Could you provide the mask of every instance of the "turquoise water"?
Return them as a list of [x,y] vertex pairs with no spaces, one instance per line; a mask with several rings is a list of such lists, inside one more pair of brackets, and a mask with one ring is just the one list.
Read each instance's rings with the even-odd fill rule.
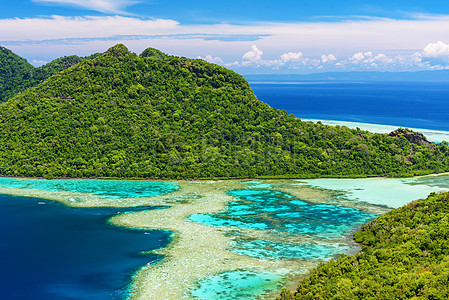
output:
[[[298,199],[291,195],[280,191],[265,189],[274,187],[268,184],[253,182],[247,184],[248,189],[239,189],[228,191],[228,194],[233,196],[235,201],[229,202],[225,211],[212,214],[195,214],[189,217],[189,220],[212,226],[229,227],[236,228],[228,235],[233,238],[232,251],[238,254],[262,259],[281,260],[299,259],[308,260],[327,260],[350,248],[340,243],[343,238],[358,226],[375,218],[375,215],[358,209],[346,207],[340,205],[318,204]],[[256,296],[262,294],[265,286],[267,290],[276,288],[270,283],[277,281],[269,276],[275,275],[261,273],[248,276],[247,271],[236,271],[215,275],[199,283],[199,287],[192,292],[192,296],[202,299],[257,299]],[[265,236],[272,239],[258,238],[249,238],[238,229],[266,230]],[[311,240],[307,242],[300,241],[301,237]],[[333,240],[340,241],[334,244]]]
[[222,215],[217,216],[209,214],[195,214],[188,218],[193,221],[207,225],[220,227],[227,226],[239,227],[240,228],[258,230],[266,230],[270,229],[268,225],[263,222],[258,222],[254,217],[252,221],[243,220],[240,218],[228,218]]
[[172,182],[154,181],[139,181],[117,180],[52,180],[30,179],[20,179],[0,178],[0,186],[5,187],[27,189],[33,189],[49,191],[57,191],[81,193],[88,193],[96,195],[102,198],[111,198],[113,199],[151,197],[172,192],[179,188],[177,184]]
[[332,246],[316,243],[297,243],[299,244],[281,242],[277,242],[265,240],[250,240],[250,241],[242,239],[232,243],[235,248],[234,252],[240,254],[263,259],[277,259],[281,260],[290,259],[319,260],[323,260],[323,258],[328,258],[342,252],[342,248],[337,246]]
[[278,288],[279,282],[281,278],[279,275],[265,272],[258,272],[247,270],[238,270],[234,271],[226,272],[212,276],[200,282],[199,283],[198,288],[191,292],[192,296],[201,299],[219,300],[242,299],[261,299],[260,295]]
[[[277,184],[260,181],[245,182],[246,188],[227,191],[235,200],[228,203],[225,211],[212,214],[195,214],[189,217],[189,220],[212,226],[228,227],[235,228],[227,233],[232,241],[230,245],[232,251],[238,254],[262,259],[275,260],[285,260],[326,261],[340,254],[352,251],[349,245],[350,235],[357,227],[374,219],[376,215],[360,209],[349,207],[334,203],[314,203],[297,198],[287,193],[277,190]],[[258,288],[265,282],[259,275],[252,275],[249,280],[243,270],[214,275],[200,282],[197,288],[192,291],[192,296],[202,299],[255,299],[264,292]],[[254,236],[244,230],[248,229],[265,231]],[[371,193],[372,189],[362,190],[359,196],[363,198]],[[419,189],[427,191],[428,186],[419,185]],[[337,192],[334,197],[342,196],[345,192]],[[369,180],[362,181],[370,185]],[[399,182],[405,186],[410,186],[403,182]],[[272,290],[276,287],[268,285]],[[274,280],[267,280],[268,284]],[[240,284],[244,285],[243,289]]]
[[439,175],[437,176],[429,176],[413,178],[401,179],[373,178],[369,179],[322,179],[302,180],[298,181],[302,184],[308,185],[315,188],[331,190],[336,191],[335,195],[336,199],[364,202],[377,205],[383,205],[392,208],[397,208],[415,200],[427,197],[431,192],[445,191],[449,191],[449,175]]
[[328,239],[338,238],[351,232],[354,228],[375,218],[375,215],[358,209],[346,207],[341,205],[317,204],[294,198],[293,196],[283,192],[263,189],[240,189],[228,191],[228,194],[232,195],[237,200],[228,203],[226,211],[213,214],[195,214],[189,217],[189,220],[212,226],[228,226],[246,229],[263,230],[271,230],[281,233],[292,233],[305,235],[313,237]]
[[431,187],[434,189],[443,191],[445,190],[449,190],[449,175],[441,175],[439,176],[428,176],[417,178],[405,180],[405,181],[408,185],[415,186],[419,186],[426,185]]
[[[347,253],[352,249],[349,245],[350,235],[357,227],[374,219],[376,215],[362,210],[337,204],[321,203],[312,203],[276,189],[277,183],[266,183],[262,181],[250,181],[244,183],[247,188],[231,190],[226,192],[235,199],[227,204],[225,211],[211,214],[195,214],[189,217],[189,220],[212,226],[235,228],[226,234],[231,238],[231,251],[241,255],[270,260],[285,260],[326,261],[342,253]],[[201,299],[219,300],[224,299],[257,299],[265,291],[261,286],[267,285],[266,290],[277,288],[271,284],[280,279],[265,278],[264,276],[278,276],[273,274],[253,274],[247,277],[247,272],[241,270],[214,275],[200,282],[197,288],[192,291],[192,296]],[[247,229],[258,230],[258,234],[252,235]]]

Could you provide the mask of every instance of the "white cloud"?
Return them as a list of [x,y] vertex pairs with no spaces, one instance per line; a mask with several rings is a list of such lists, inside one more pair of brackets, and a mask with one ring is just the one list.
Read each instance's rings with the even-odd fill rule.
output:
[[[166,53],[197,58],[199,53],[214,53],[202,59],[231,67],[241,73],[255,67],[268,69],[284,68],[293,69],[299,72],[335,70],[367,70],[412,71],[439,68],[449,66],[449,45],[441,41],[449,41],[449,16],[418,18],[414,20],[394,20],[386,19],[352,20],[330,23],[322,22],[300,23],[248,23],[244,25],[226,24],[181,24],[174,20],[166,19],[154,19],[119,16],[92,16],[74,17],[53,16],[49,17],[0,19],[0,43],[30,60],[49,60],[65,55],[75,54],[84,55],[102,51],[117,43],[124,43],[130,50],[138,53],[149,46],[159,48]],[[85,3],[80,0],[57,1],[61,3]],[[301,52],[286,52],[286,49],[300,49]],[[58,0],[39,0],[49,2]]]
[[138,1],[132,0],[31,0],[36,3],[52,5],[73,6],[85,9],[97,11],[105,13],[117,13],[124,14],[123,9],[134,4],[138,3]]
[[256,45],[252,45],[251,50],[245,53],[242,57],[243,60],[251,61],[253,62],[260,61],[263,53],[262,51],[258,49]]
[[42,60],[32,60],[31,64],[35,66],[36,67],[41,66],[48,63],[48,61]]
[[242,65],[237,61],[233,61],[235,62],[227,63],[223,64],[227,67],[238,67]]
[[382,53],[381,53],[372,58],[373,63],[374,62],[385,63],[390,63],[394,61],[395,60]]
[[422,51],[415,53],[415,60],[419,61],[418,64],[425,66],[432,70],[449,69],[449,45],[441,41],[436,42],[427,44]]
[[439,41],[435,43],[430,43],[423,49],[422,54],[423,57],[434,58],[449,58],[449,45],[442,42],[443,41]]
[[352,56],[352,59],[356,61],[360,61],[364,59],[365,57],[363,53],[361,52],[357,53]]
[[364,60],[370,59],[373,55],[374,54],[370,51],[368,52],[364,52],[366,53],[359,52],[353,55],[350,59],[355,63],[360,62],[364,62]]
[[202,58],[204,57],[198,56],[198,59],[201,59],[211,63],[220,64],[224,64],[224,62],[221,57],[213,57],[210,55],[206,55],[206,57]]
[[[318,58],[310,57],[305,57],[302,52],[290,52],[280,55],[280,59],[266,60],[261,57],[262,53],[257,47],[253,46],[252,50],[244,54],[241,61],[236,61],[222,64],[231,68],[263,68],[267,70],[288,69],[294,72],[306,72],[347,71],[405,71],[434,70],[449,69],[449,54],[445,56],[444,51],[436,51],[434,55],[447,57],[448,61],[445,63],[439,59],[438,61],[424,60],[424,53],[430,53],[423,50],[406,55],[390,55],[383,53],[376,53],[372,51],[357,52],[344,59],[338,59],[334,54],[322,55]],[[444,45],[439,44],[440,48]],[[429,46],[423,49],[429,49]]]
[[0,41],[8,42],[9,41],[42,41],[50,39],[66,39],[75,38],[79,39],[102,38],[118,35],[161,34],[176,31],[179,25],[176,21],[165,19],[143,19],[119,16],[93,17],[95,16],[77,17],[52,16],[48,18],[28,18],[0,19],[0,28],[5,29],[0,32]]
[[328,54],[330,55],[322,55],[321,58],[321,62],[324,63],[333,62],[337,60],[337,58],[332,54]]
[[293,53],[295,52],[289,52],[281,55],[281,59],[283,62],[296,61],[300,60],[303,55],[303,53],[301,52]]

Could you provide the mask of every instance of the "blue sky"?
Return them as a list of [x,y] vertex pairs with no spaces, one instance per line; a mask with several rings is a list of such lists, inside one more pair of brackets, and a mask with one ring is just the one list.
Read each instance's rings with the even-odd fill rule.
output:
[[123,43],[132,51],[139,53],[148,46],[155,47],[169,54],[203,59],[223,65],[244,74],[271,73],[307,73],[331,71],[407,71],[449,69],[449,1],[383,1],[335,1],[331,0],[299,1],[270,1],[240,0],[216,1],[124,0],[16,0],[1,2],[0,14],[0,44],[26,58],[36,66],[61,56],[74,54],[83,55],[104,51],[114,44]]

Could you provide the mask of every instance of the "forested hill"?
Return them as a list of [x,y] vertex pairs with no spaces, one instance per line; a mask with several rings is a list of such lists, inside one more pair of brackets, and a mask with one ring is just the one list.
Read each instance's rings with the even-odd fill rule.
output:
[[51,76],[56,74],[61,71],[85,60],[94,58],[96,54],[88,57],[68,56],[60,58],[40,67],[36,68],[25,60],[8,49],[0,46],[0,103],[5,101],[28,88],[35,86],[42,82]]
[[409,142],[405,136],[392,136],[304,122],[256,99],[249,85],[243,77],[225,68],[204,61],[168,56],[154,49],[147,49],[141,56],[131,53],[122,45],[117,45],[98,57],[82,62],[55,75],[0,105],[0,174],[12,176],[154,178],[215,178],[354,176],[391,175],[396,176],[449,171],[449,147],[445,144],[416,144]]
[[427,199],[419,200],[411,203],[406,206],[390,212],[365,225],[354,235],[354,239],[363,244],[363,250],[354,256],[343,256],[338,259],[322,265],[316,269],[299,284],[295,295],[284,292],[277,300],[311,299],[449,299],[449,193],[441,194],[432,193]]

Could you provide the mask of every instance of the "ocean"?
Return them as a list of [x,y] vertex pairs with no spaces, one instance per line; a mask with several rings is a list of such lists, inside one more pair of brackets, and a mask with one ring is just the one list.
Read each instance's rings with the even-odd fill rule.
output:
[[[133,211],[156,209],[157,207],[117,208],[74,208],[52,201],[35,198],[0,195],[0,298],[12,300],[31,299],[35,300],[52,299],[64,300],[73,299],[125,299],[132,274],[144,265],[157,263],[163,258],[159,254],[141,253],[164,247],[170,242],[171,232],[156,230],[134,230],[110,225],[107,220],[118,213]],[[103,195],[108,193],[100,187],[109,187],[109,196],[116,196],[117,192],[112,189],[111,181],[90,181],[86,180],[74,181],[69,185],[64,181],[25,181],[15,181],[25,185],[20,188],[36,188],[35,183],[42,183],[41,189],[54,190],[88,190],[93,193],[101,191]],[[116,188],[127,186],[134,187],[133,196],[140,188],[142,194],[150,192],[154,195],[163,193],[163,189],[174,190],[170,183],[134,182],[115,181]],[[141,187],[146,184],[153,189],[146,192]],[[12,182],[15,180],[1,179],[2,183]],[[96,184],[96,190],[91,189]]]
[[345,82],[325,81],[309,82],[287,81],[255,81],[248,77],[249,82],[259,100],[267,103],[273,107],[284,110],[302,119],[333,120],[351,122],[390,125],[398,127],[418,128],[445,131],[449,131],[449,82]]

